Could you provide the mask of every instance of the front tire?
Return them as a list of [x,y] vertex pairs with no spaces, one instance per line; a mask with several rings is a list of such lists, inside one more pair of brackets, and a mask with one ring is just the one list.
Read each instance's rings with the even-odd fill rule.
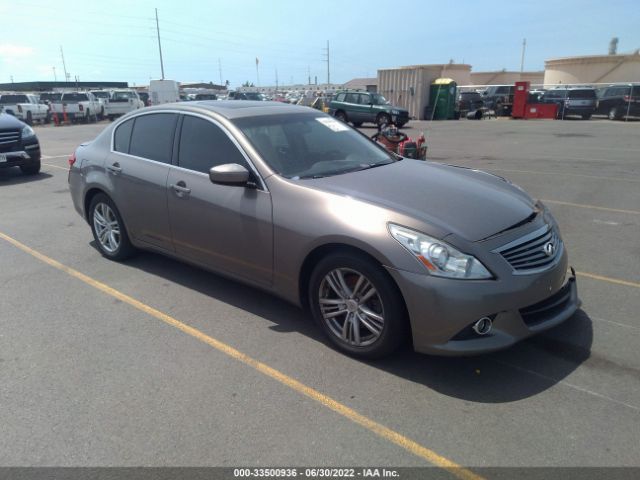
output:
[[380,127],[385,124],[388,125],[391,123],[391,119],[389,115],[385,113],[381,113],[377,116],[376,120],[376,124],[379,128]]
[[89,220],[94,238],[99,249],[102,255],[109,259],[117,261],[121,261],[130,257],[135,253],[135,249],[129,239],[127,231],[121,216],[113,201],[106,194],[97,194],[92,200],[89,209]]
[[406,337],[407,326],[405,308],[402,298],[396,286],[382,267],[363,256],[349,252],[341,252],[327,256],[317,264],[310,278],[308,296],[313,315],[329,339],[339,350],[358,358],[379,358],[390,354],[395,351]]
[[24,165],[20,166],[20,169],[24,175],[38,175],[41,169],[41,162],[42,161],[38,160],[37,161],[33,163],[28,165]]

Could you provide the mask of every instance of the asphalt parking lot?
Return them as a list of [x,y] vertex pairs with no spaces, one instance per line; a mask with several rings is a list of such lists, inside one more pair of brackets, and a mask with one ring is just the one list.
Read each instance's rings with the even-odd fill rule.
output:
[[0,452],[0,466],[266,466],[305,465],[411,466],[456,464],[471,467],[498,466],[640,466],[640,171],[640,122],[582,121],[496,121],[411,122],[408,134],[426,131],[430,160],[483,169],[504,176],[545,202],[557,218],[577,276],[583,308],[564,325],[500,353],[470,358],[440,358],[416,354],[406,349],[388,360],[368,363],[352,359],[333,350],[302,311],[264,293],[155,254],[143,253],[122,265],[105,260],[97,253],[89,227],[74,211],[67,187],[67,158],[77,144],[93,138],[107,123],[66,127],[35,127],[43,149],[43,169],[39,177],[23,177],[18,169],[0,172]]

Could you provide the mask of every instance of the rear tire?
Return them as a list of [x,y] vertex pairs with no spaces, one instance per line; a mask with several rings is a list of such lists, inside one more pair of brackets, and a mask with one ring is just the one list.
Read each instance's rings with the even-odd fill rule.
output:
[[33,124],[33,119],[32,114],[29,110],[26,114],[26,119],[25,123],[30,126],[34,125]]
[[617,120],[621,119],[621,116],[617,107],[613,107],[609,110],[608,117],[611,120]]
[[94,238],[98,248],[103,256],[111,260],[118,261],[122,261],[134,255],[136,251],[135,247],[131,243],[127,231],[121,216],[113,201],[105,194],[100,193],[94,196],[90,204],[88,218]]
[[[324,258],[316,265],[310,278],[308,296],[313,315],[333,345],[343,352],[355,357],[372,359],[389,355],[397,349],[406,337],[407,329],[406,311],[402,297],[395,284],[383,269],[366,257],[350,252],[337,252]],[[336,286],[342,293],[334,289],[332,285]],[[345,312],[336,315],[341,310]]]
[[334,115],[335,118],[345,123],[347,123],[348,119],[347,118],[346,113],[340,110],[341,111],[337,111]]
[[30,165],[26,165],[20,166],[20,170],[21,170],[23,174],[30,175],[38,175],[41,169],[41,162],[42,161],[38,160]]

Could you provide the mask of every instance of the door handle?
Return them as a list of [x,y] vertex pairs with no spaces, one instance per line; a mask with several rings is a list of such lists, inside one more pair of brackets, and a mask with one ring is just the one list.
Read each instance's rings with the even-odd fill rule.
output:
[[177,195],[181,197],[185,195],[187,195],[191,193],[191,189],[186,187],[186,185],[184,181],[180,181],[176,184],[171,184],[170,187],[175,191]]
[[115,174],[121,173],[122,172],[122,168],[121,168],[119,163],[117,162],[109,166],[107,166],[107,169],[111,172]]

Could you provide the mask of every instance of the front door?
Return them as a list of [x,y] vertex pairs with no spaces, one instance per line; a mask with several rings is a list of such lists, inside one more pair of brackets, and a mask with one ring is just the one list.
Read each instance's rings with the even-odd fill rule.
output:
[[170,223],[176,254],[218,271],[262,285],[270,285],[272,281],[273,254],[272,210],[270,193],[260,187],[261,183],[257,177],[258,188],[212,184],[208,174],[210,167],[232,163],[239,164],[252,171],[247,159],[231,136],[223,127],[209,119],[184,114],[180,131],[177,164],[170,169],[168,181],[168,202]]

